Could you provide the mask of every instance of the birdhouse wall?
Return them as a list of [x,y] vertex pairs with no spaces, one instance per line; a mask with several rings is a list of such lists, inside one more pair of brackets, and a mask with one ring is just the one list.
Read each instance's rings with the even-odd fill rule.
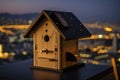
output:
[[61,43],[60,47],[61,46],[60,48],[62,50],[60,51],[61,53],[61,68],[65,68],[75,64],[78,62],[71,62],[66,60],[66,52],[72,53],[75,57],[76,54],[78,54],[78,40],[64,40],[61,36],[61,41],[60,39]]
[[68,41],[64,40],[63,43],[63,52],[69,52],[73,54],[77,53],[78,49],[78,40],[66,40]]
[[[59,46],[60,44],[60,40],[59,36],[60,36],[59,32],[55,29],[54,25],[48,20],[45,20],[40,26],[34,33],[33,35],[34,45],[34,66],[41,67],[49,68],[58,69],[60,68],[60,46]],[[49,36],[49,41],[45,41],[45,37],[46,35]],[[45,50],[48,50],[48,52],[46,51],[45,53]]]

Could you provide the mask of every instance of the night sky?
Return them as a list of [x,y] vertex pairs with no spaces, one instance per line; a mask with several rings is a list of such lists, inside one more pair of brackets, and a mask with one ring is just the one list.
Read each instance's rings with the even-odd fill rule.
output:
[[120,0],[0,0],[0,13],[4,13],[5,12],[15,14],[32,13],[36,12],[40,13],[41,11],[41,10],[45,9],[50,10],[55,10],[64,11],[73,12],[78,18],[82,19],[83,23],[85,20],[85,22],[90,21],[98,21],[112,23],[116,24],[120,24],[120,16],[119,18],[120,10]]

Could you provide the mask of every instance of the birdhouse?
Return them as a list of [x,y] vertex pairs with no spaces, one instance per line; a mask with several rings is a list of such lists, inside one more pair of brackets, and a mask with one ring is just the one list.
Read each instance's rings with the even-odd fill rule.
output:
[[33,57],[34,55],[33,63],[34,61],[33,66],[35,67],[47,69],[58,70],[62,70],[69,67],[77,64],[80,57],[78,51],[78,39],[81,38],[88,37],[91,35],[90,33],[84,26],[76,17],[73,13],[69,12],[54,11],[44,10],[43,10],[37,19],[26,31],[24,35],[24,37],[29,38],[33,37]]

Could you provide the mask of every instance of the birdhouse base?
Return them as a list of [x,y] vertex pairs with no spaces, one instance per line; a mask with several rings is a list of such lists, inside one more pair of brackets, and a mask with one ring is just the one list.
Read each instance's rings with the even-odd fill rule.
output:
[[31,66],[31,69],[42,70],[55,72],[62,72],[69,71],[74,69],[79,68],[85,65],[84,63],[80,63],[73,65],[63,69],[57,70],[59,69],[54,69],[42,67],[35,66]]

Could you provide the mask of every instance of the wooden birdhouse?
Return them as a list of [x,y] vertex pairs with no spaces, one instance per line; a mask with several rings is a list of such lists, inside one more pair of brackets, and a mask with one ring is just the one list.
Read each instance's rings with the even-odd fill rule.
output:
[[79,20],[70,12],[52,11],[47,10],[43,10],[40,15],[37,19],[28,29],[24,35],[24,37],[28,38],[31,37],[33,38],[33,47],[34,51],[33,54],[34,62],[33,66],[36,67],[48,69],[58,70],[62,70],[69,67],[77,64],[79,59],[78,48],[78,40],[79,38],[88,37],[91,35],[89,32]]

